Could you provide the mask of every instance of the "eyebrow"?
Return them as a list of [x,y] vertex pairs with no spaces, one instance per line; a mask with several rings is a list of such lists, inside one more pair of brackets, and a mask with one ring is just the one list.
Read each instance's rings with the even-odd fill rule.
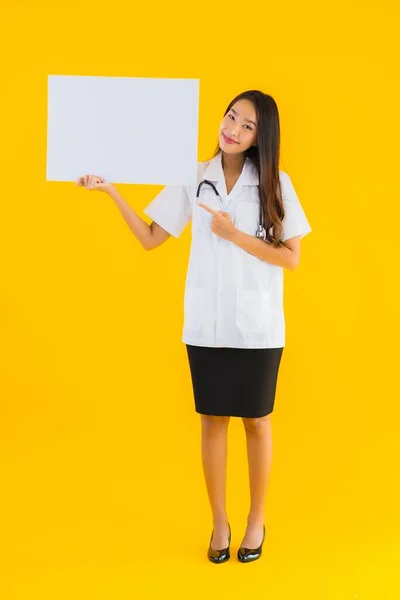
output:
[[[253,121],[249,119],[245,118],[245,120],[251,123],[255,126],[256,126],[256,123]],[[231,107],[231,111],[237,116],[238,116],[238,114],[236,110],[232,108]]]

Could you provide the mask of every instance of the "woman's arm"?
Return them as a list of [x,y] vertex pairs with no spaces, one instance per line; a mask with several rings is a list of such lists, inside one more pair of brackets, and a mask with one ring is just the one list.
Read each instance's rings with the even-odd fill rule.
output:
[[234,243],[246,251],[252,254],[258,258],[274,265],[279,266],[292,271],[298,266],[300,258],[300,236],[296,236],[288,239],[278,247],[274,247],[269,243],[236,229],[235,230],[229,240]]
[[300,258],[300,235],[294,236],[281,243],[279,247],[275,247],[271,244],[240,230],[234,226],[230,215],[226,212],[221,210],[217,211],[201,202],[196,203],[212,215],[211,231],[217,235],[235,244],[244,250],[262,260],[271,264],[293,271],[298,266]]
[[145,250],[150,250],[159,246],[163,243],[170,237],[169,233],[156,223],[154,221],[149,225],[140,217],[124,199],[116,188],[112,187],[107,193],[113,200],[130,229]]

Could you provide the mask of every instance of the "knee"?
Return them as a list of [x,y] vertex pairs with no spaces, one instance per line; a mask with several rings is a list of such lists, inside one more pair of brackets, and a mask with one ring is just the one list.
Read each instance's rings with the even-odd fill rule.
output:
[[264,435],[268,428],[270,424],[270,414],[263,417],[255,418],[242,418],[246,432],[253,435],[259,436]]
[[206,415],[202,414],[201,416],[202,426],[202,431],[208,435],[213,435],[218,434],[222,430],[226,429],[228,425],[230,420],[230,416],[222,416]]

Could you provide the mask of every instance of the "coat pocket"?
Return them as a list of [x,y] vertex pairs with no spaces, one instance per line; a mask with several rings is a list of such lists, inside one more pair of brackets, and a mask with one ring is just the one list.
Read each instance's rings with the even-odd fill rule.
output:
[[185,291],[184,307],[185,319],[185,326],[190,329],[196,330],[201,328],[205,322],[205,290],[202,288],[188,287]]
[[255,291],[239,290],[237,294],[237,299],[236,322],[238,328],[243,332],[260,333],[266,331],[270,324],[271,312],[271,291]]
[[250,235],[255,236],[259,225],[259,202],[255,202],[239,201],[236,208],[235,221],[235,226],[240,230]]

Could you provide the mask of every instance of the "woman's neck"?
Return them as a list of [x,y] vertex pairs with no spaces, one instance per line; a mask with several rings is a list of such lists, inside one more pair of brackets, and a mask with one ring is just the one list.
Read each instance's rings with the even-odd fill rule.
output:
[[242,153],[232,155],[222,152],[222,157],[221,161],[223,170],[225,174],[234,174],[241,173],[245,160],[244,154]]

